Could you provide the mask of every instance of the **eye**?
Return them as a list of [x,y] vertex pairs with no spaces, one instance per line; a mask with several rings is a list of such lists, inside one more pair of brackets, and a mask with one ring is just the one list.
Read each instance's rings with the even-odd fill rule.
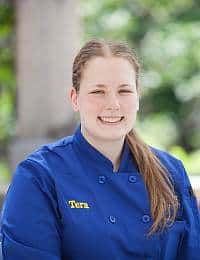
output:
[[118,92],[123,93],[133,93],[133,91],[129,90],[121,90]]
[[97,91],[92,91],[91,94],[103,94],[105,92],[101,90],[95,90]]

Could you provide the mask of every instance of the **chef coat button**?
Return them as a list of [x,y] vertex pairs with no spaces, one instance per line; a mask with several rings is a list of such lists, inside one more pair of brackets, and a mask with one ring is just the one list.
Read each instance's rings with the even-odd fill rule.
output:
[[109,216],[109,218],[110,222],[114,224],[116,221],[116,220],[115,216]]
[[136,176],[132,175],[130,175],[128,179],[129,179],[129,182],[134,183],[136,182]]
[[143,215],[142,220],[144,223],[148,223],[150,220],[150,216],[148,215]]
[[103,176],[99,176],[98,182],[101,184],[105,183],[106,179],[106,177],[102,175]]

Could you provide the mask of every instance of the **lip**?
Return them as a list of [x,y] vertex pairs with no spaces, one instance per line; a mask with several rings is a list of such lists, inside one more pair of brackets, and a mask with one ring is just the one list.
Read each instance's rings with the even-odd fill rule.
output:
[[124,118],[124,116],[120,115],[118,116],[98,116],[98,118],[104,118],[102,117],[109,118],[120,118],[118,117]]
[[[107,125],[115,125],[119,124],[124,120],[124,116],[122,116],[121,115],[121,120],[117,122],[106,122],[102,121],[100,116],[97,117],[102,124]],[[110,116],[113,118],[117,118],[115,117],[119,118],[120,116],[114,116],[116,117]],[[110,117],[108,116],[104,116],[108,118]]]

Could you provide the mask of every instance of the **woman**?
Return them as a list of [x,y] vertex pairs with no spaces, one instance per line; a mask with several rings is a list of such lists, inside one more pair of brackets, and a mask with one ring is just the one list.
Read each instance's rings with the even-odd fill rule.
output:
[[88,259],[94,260],[113,259],[125,260],[132,259],[141,260],[152,259],[168,260],[181,259],[193,260],[199,259],[200,247],[200,220],[196,201],[187,175],[181,162],[167,153],[148,146],[139,138],[134,129],[134,125],[139,105],[139,64],[134,54],[125,44],[102,40],[91,40],[83,46],[74,61],[72,78],[73,84],[69,91],[69,95],[74,111],[80,114],[80,123],[72,136],[68,136],[53,143],[42,146],[31,154],[17,166],[3,206],[1,231],[2,241],[2,251],[4,260],[27,260],[46,259],[50,260],[67,259],[79,260]]

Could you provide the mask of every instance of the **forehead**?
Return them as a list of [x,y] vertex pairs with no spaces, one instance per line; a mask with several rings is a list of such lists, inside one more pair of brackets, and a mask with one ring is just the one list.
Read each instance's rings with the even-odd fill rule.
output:
[[[90,81],[93,83],[99,83],[98,80],[100,83],[104,83],[100,81],[103,81],[115,81],[135,81],[135,72],[133,64],[128,60],[124,58],[118,57],[95,57],[88,61],[88,62],[83,69],[82,74],[82,80],[85,81]],[[124,83],[126,82],[122,82],[120,83]]]

